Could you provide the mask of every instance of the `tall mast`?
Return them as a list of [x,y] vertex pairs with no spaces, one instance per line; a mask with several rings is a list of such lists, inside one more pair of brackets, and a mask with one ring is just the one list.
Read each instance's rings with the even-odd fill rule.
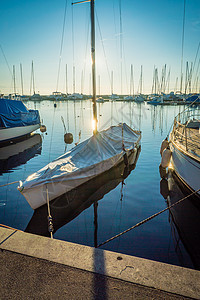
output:
[[20,62],[20,68],[21,80],[21,84],[22,94],[23,96],[23,78],[22,69],[22,65]]
[[96,78],[95,61],[95,24],[94,7],[94,0],[91,0],[90,4],[91,10],[91,48],[92,66],[92,83],[93,95],[92,99],[93,103],[93,114],[94,126],[93,133],[96,134],[97,130],[97,116],[96,99]]
[[15,67],[13,64],[13,85],[14,93],[16,96],[16,87],[15,74]]
[[68,95],[68,82],[67,69],[67,63],[66,65],[66,95]]
[[95,60],[95,23],[94,4],[94,0],[86,0],[82,1],[79,1],[71,4],[85,3],[83,2],[90,2],[91,23],[91,49],[92,67],[92,86],[93,94],[92,98],[93,106],[93,121],[94,123],[93,134],[96,134],[97,132],[97,117],[96,98],[96,79]]

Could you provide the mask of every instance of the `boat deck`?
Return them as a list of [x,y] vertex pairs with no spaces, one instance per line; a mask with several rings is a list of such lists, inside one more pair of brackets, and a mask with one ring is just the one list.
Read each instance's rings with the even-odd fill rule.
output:
[[181,148],[185,151],[186,151],[194,155],[196,159],[198,159],[200,162],[200,129],[198,128],[187,128],[184,126],[178,126],[174,132],[173,138],[172,140]]

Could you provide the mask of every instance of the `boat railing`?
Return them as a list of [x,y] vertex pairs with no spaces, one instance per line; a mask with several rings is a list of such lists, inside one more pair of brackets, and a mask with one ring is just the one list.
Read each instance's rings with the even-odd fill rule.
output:
[[199,139],[200,129],[198,128],[192,128],[188,127],[188,122],[185,122],[185,124],[183,124],[175,118],[172,133],[172,139],[174,142],[178,142],[179,144],[180,145],[185,148],[186,151],[189,151],[195,153],[199,152]]

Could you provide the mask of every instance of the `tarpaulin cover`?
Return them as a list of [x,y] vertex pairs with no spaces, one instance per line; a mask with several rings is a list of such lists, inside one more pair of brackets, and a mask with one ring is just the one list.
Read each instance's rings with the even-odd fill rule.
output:
[[32,208],[36,208],[46,203],[46,185],[48,185],[49,195],[49,199],[51,200],[60,195],[96,176],[106,171],[115,166],[123,160],[124,152],[123,143],[127,153],[133,150],[140,141],[141,132],[132,130],[129,126],[124,123],[116,126],[112,126],[106,130],[99,132],[95,135],[79,144],[71,150],[50,163],[35,173],[29,176],[21,185],[19,189],[25,196]]
[[196,94],[196,95],[191,96],[186,99],[186,101],[191,102],[195,102],[193,101],[198,102],[200,102],[200,94]]
[[1,100],[0,98],[0,127],[8,128],[12,127],[16,127],[32,125],[38,124],[40,123],[40,119],[38,110],[28,110],[24,104],[19,100],[14,100],[6,99],[2,98]]

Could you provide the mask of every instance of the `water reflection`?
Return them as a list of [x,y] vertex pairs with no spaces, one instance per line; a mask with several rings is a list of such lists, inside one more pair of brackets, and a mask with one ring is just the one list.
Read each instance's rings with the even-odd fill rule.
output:
[[[75,218],[83,211],[89,207],[93,204],[94,210],[94,246],[97,247],[98,215],[98,201],[102,199],[104,196],[106,194],[117,187],[120,183],[122,184],[121,193],[121,202],[123,197],[123,189],[124,179],[128,177],[132,170],[134,170],[140,153],[140,147],[137,152],[133,153],[129,158],[129,166],[127,166],[123,163],[99,176],[89,181],[77,188],[72,190],[65,194],[50,202],[50,209],[53,220],[54,233],[60,228]],[[30,221],[25,230],[27,232],[45,236],[50,236],[48,229],[47,216],[48,212],[47,209],[47,205],[45,205],[35,210],[33,215]]]
[[[200,270],[200,204],[200,200],[198,196],[190,196],[182,202],[176,205],[169,210],[169,221],[171,226],[175,250],[178,256],[181,265],[187,267],[190,259],[194,267],[194,268]],[[161,193],[166,200],[168,207],[191,193],[183,184],[171,170],[169,173],[168,180],[162,179],[160,183],[160,189]],[[181,246],[181,241],[189,256],[185,255],[183,250]]]
[[28,138],[19,142],[11,144],[7,146],[0,148],[0,175],[4,173],[6,173],[15,168],[25,163],[36,155],[37,155],[41,154],[42,144],[42,139],[40,134],[33,134]]

